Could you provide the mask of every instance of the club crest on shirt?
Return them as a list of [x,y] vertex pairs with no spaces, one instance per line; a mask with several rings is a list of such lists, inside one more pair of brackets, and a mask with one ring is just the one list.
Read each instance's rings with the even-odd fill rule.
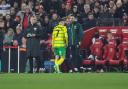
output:
[[77,26],[74,26],[74,29],[77,29]]
[[37,28],[34,28],[34,31],[37,31]]

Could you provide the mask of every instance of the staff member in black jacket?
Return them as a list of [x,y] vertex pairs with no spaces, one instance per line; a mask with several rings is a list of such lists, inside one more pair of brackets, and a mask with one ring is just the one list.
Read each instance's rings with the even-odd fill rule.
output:
[[33,59],[35,59],[36,60],[37,70],[36,72],[38,73],[41,66],[40,53],[40,43],[41,33],[41,29],[39,25],[37,25],[37,20],[36,16],[31,16],[30,19],[30,24],[26,30],[25,33],[25,37],[27,40],[26,44],[27,52],[27,57],[29,60],[30,65],[30,69],[29,73],[33,73],[33,63],[34,65]]
[[3,45],[4,33],[2,28],[0,26],[0,59],[1,65],[0,66],[2,70],[0,72],[2,71],[3,73],[3,64],[4,66],[2,58],[3,49]]

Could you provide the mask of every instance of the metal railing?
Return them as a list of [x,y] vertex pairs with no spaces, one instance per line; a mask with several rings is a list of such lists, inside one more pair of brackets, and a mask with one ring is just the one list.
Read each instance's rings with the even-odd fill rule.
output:
[[122,19],[118,18],[100,18],[96,19],[96,25],[99,26],[124,26],[123,21]]
[[[17,63],[18,67],[17,65],[18,72],[17,70],[18,75],[20,72],[20,64],[19,66],[20,62],[20,52],[19,48],[20,50],[19,46],[5,46],[2,48],[7,49],[8,49],[8,73],[12,72],[11,71],[11,49],[17,49],[18,55],[17,61],[18,59]],[[15,56],[16,56],[16,55],[15,54]]]
[[87,18],[85,18],[82,24],[82,25],[84,29],[84,30],[89,29],[93,27],[98,27],[96,26],[103,27],[109,27],[120,26],[124,26],[123,19],[119,18],[98,18],[91,21],[87,20]]

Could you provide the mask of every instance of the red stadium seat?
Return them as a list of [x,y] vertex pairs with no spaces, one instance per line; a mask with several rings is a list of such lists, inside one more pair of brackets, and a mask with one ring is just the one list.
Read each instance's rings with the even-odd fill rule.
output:
[[[115,42],[115,39],[111,39],[111,40],[109,40],[109,43],[104,47],[104,56],[102,57],[107,60],[107,66],[109,71],[112,66],[112,68],[115,67],[115,68],[119,67],[120,68],[121,60],[120,59],[117,59],[116,55],[117,53],[116,53],[116,42]],[[116,66],[116,67],[115,67]]]
[[122,32],[123,38],[128,38],[128,29],[124,28],[126,29],[122,29]]
[[120,59],[124,65],[128,64],[128,58],[126,54],[126,50],[128,50],[128,38],[123,38],[123,39],[122,43],[118,46],[119,53],[118,51],[118,59]]
[[92,54],[96,56],[101,58],[102,57],[102,53],[103,49],[102,51],[103,44],[101,40],[100,39],[96,39],[95,43],[91,45],[91,49],[90,47],[91,51],[91,55]]
[[90,69],[91,67],[91,71],[95,70],[94,69],[94,61],[89,59],[84,59],[82,62],[83,68],[84,66],[87,72],[89,67]]
[[[101,44],[103,43],[99,40],[97,38],[95,43],[91,45],[90,50],[91,48],[91,53],[94,57],[94,55],[100,57],[102,57],[102,53],[101,49],[103,44]],[[93,67],[94,63],[94,59],[88,59],[90,58],[86,59],[83,61],[83,65],[90,66],[92,65]]]
[[94,57],[94,59],[90,60],[92,59],[85,59],[83,62],[84,65],[92,65],[94,67],[97,65],[105,65],[106,61],[101,59],[104,59],[102,58],[103,54],[103,50],[102,47],[103,49],[103,44],[101,40],[100,39],[96,39],[95,43],[91,45],[90,50],[91,48],[91,53]]
[[107,60],[108,62],[109,60],[109,65],[112,65],[119,64],[119,62],[120,61],[116,60],[116,43],[114,39],[110,39],[112,40],[109,40],[109,42],[104,48],[104,54],[103,58]]
[[84,65],[92,65],[93,64],[93,60],[87,59],[86,59],[81,63]]
[[95,43],[93,45],[92,43],[91,49],[91,53],[96,57],[98,57],[94,59],[97,59],[95,61],[95,65],[105,65],[106,61],[104,59],[103,61],[102,55],[103,57],[103,43],[100,39],[96,39]]

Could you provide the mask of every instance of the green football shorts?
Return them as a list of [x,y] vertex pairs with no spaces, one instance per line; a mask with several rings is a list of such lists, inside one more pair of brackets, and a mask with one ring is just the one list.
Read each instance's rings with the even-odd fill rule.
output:
[[66,48],[62,47],[56,47],[58,48],[54,48],[54,54],[56,55],[65,57],[66,53]]

